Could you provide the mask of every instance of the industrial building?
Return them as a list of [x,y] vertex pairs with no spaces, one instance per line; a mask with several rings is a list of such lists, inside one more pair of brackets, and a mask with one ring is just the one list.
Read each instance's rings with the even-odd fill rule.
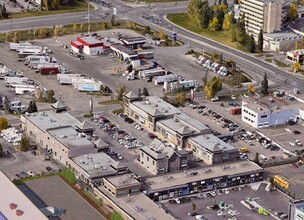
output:
[[250,98],[242,100],[242,121],[243,121],[255,128],[259,128],[270,127],[274,126],[288,123],[290,121],[298,122],[304,119],[304,112],[302,108],[303,104],[296,101],[289,101],[286,99],[278,99],[274,97],[269,98],[264,100],[260,98],[256,99]]
[[304,218],[304,199],[299,199],[297,200],[293,200],[289,202],[289,220],[303,220]]
[[0,198],[1,196],[0,205],[0,220],[10,220],[14,219],[27,220],[39,219],[40,220],[46,220],[48,219],[19,189],[1,170],[0,173]]
[[70,44],[72,51],[76,53],[82,53],[86,54],[90,56],[94,56],[96,55],[103,54],[105,50],[109,49],[110,45],[106,45],[106,43],[94,37],[90,36],[85,36],[87,37],[77,37],[76,41],[71,41]]
[[226,163],[224,164],[192,170],[188,170],[184,172],[175,173],[147,178],[148,187],[142,192],[154,201],[160,201],[165,199],[174,198],[207,191],[226,188],[248,183],[251,183],[263,180],[263,169],[253,162],[247,161],[242,162]]
[[190,155],[188,151],[182,150],[175,150],[171,147],[166,145],[161,141],[155,138],[150,145],[140,148],[140,163],[142,167],[143,167],[155,175],[171,172],[177,171],[184,170],[188,168],[188,162],[190,159]]
[[262,29],[264,33],[271,33],[276,32],[281,30],[282,5],[282,0],[241,0],[240,11],[241,15],[244,14],[245,18],[245,27],[248,33],[252,34],[256,36],[258,35],[261,29]]

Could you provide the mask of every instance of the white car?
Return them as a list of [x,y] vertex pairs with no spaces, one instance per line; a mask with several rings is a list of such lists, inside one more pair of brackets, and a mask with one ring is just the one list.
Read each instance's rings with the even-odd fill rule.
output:
[[286,131],[291,133],[293,131],[291,129],[287,128],[285,128]]
[[296,145],[294,141],[290,141],[289,143],[291,146],[295,146]]
[[32,171],[28,171],[27,174],[30,176],[34,176],[35,175]]
[[225,213],[221,211],[218,211],[217,214],[219,216],[225,215]]
[[118,159],[122,160],[123,158],[124,157],[120,154],[117,154]]
[[236,99],[236,96],[235,95],[231,95],[231,99],[234,100]]
[[302,144],[299,140],[295,140],[294,143],[299,146],[302,146]]
[[212,102],[219,101],[219,97],[215,97],[211,98],[211,100]]

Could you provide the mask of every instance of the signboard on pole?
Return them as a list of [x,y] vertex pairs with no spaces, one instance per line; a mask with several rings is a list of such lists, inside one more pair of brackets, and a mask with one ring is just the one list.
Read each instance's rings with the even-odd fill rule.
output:
[[172,38],[173,41],[176,41],[177,39],[177,30],[175,29],[173,29]]
[[113,9],[113,15],[116,16],[117,16],[117,8],[115,6]]

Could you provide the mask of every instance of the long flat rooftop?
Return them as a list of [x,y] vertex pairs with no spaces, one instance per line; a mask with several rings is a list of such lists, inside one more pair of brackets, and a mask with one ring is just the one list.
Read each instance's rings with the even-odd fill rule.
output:
[[117,173],[116,168],[127,168],[125,165],[118,161],[116,161],[106,154],[102,152],[101,153],[89,154],[75,157],[71,158],[75,163],[89,174],[91,178],[104,176],[113,175]]
[[57,113],[52,110],[48,110],[50,111],[46,111],[37,113],[24,114],[23,117],[25,117],[39,128],[44,131],[48,130],[47,129],[70,125],[74,128],[76,128],[76,126],[80,124],[80,121],[78,120],[67,112],[65,112]]
[[166,102],[160,98],[156,96],[149,96],[144,99],[146,100],[136,101],[132,102],[132,106],[133,105],[147,113],[152,116],[160,116],[173,115],[181,112],[179,109],[170,104]]
[[114,203],[120,207],[125,211],[132,217],[135,219],[141,219],[162,220],[175,220],[175,218],[169,214],[164,211],[163,209],[142,193],[139,193],[128,196],[124,196],[114,197],[102,186],[101,185],[98,189],[103,193],[113,200]]
[[[216,178],[223,176],[240,176],[247,173],[257,173],[264,170],[256,164],[252,162],[248,161],[243,161],[241,162],[227,163],[219,165],[213,166],[209,166],[204,168],[188,170],[183,172],[175,173],[147,178],[146,182],[149,186],[148,191],[158,191],[163,189],[167,189],[179,187],[193,182],[205,180],[205,179]],[[195,176],[190,174],[196,171],[197,173]]]
[[125,46],[124,46],[120,44],[113,44],[109,47],[114,50],[121,53],[125,53],[125,54],[130,56],[131,55],[136,55],[137,53],[130,49]]
[[121,188],[133,186],[137,186],[140,185],[140,182],[134,178],[131,174],[126,174],[124,175],[123,175],[107,177],[105,179],[110,183],[116,188]]
[[83,147],[94,148],[94,144],[88,140],[85,136],[81,136],[75,129],[69,126],[63,126],[65,127],[52,128],[47,130],[48,133],[55,138],[60,142],[66,146],[67,148],[80,147],[80,146]]
[[196,143],[196,144],[205,148],[212,152],[214,152],[235,150],[237,149],[233,146],[225,142],[212,134],[202,134],[204,135],[193,136],[195,137],[190,137],[189,140]]
[[[0,171],[0,207],[0,219],[6,220],[19,220],[17,219],[24,220],[32,220],[37,219],[42,220],[46,220],[48,219],[30,200],[14,185],[2,171]],[[20,216],[16,216],[16,210],[20,210],[24,213]],[[11,209],[10,206],[11,202],[17,205],[16,209]]]

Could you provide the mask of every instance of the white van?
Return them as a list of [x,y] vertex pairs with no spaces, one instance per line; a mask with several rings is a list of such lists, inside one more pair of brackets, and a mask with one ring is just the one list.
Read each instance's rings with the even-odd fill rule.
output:
[[268,160],[267,157],[261,154],[260,156],[259,156],[261,160],[266,161]]

